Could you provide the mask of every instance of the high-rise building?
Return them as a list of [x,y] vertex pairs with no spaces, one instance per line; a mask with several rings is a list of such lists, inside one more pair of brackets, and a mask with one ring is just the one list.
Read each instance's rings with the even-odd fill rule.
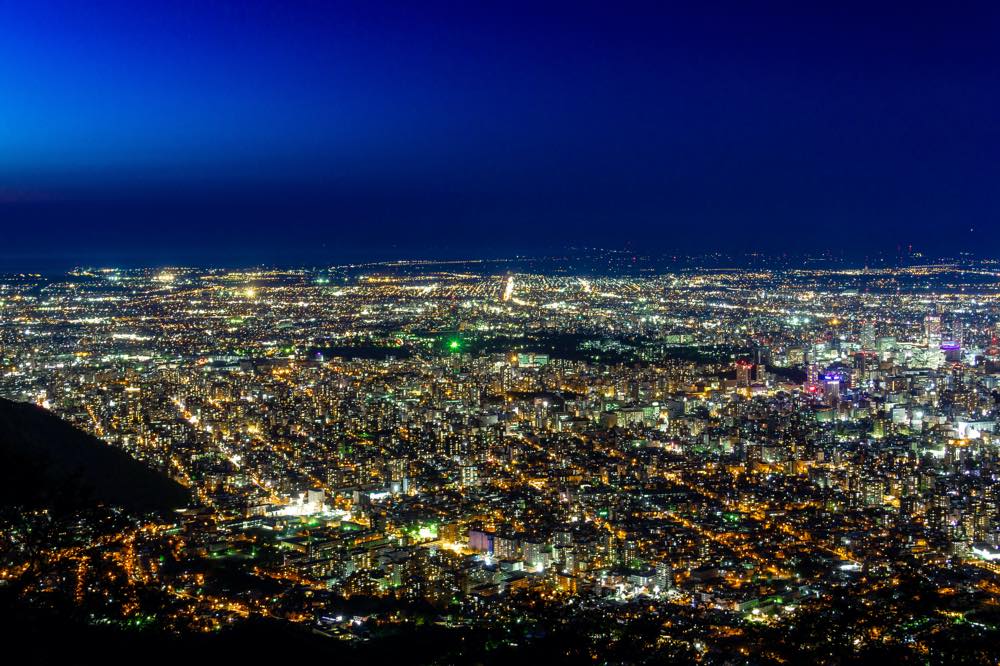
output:
[[940,346],[942,339],[942,332],[941,319],[940,315],[934,314],[927,314],[924,319],[925,342],[927,347],[932,348],[936,348]]
[[861,345],[863,350],[869,351],[875,349],[876,340],[876,336],[874,324],[869,321],[864,324],[861,334]]
[[950,341],[960,348],[963,346],[964,329],[962,319],[956,319],[952,322],[951,329],[951,337]]
[[737,386],[741,388],[750,386],[750,373],[753,365],[745,361],[740,361],[736,363]]

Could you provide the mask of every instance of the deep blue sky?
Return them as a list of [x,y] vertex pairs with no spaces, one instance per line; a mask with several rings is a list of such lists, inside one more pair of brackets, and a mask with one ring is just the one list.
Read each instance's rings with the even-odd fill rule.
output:
[[332,261],[347,257],[537,253],[571,244],[661,250],[842,251],[855,257],[893,251],[900,244],[935,253],[1000,246],[1000,6],[996,3],[734,3],[477,3],[122,1],[64,2],[0,2],[0,267],[25,269],[42,263]]

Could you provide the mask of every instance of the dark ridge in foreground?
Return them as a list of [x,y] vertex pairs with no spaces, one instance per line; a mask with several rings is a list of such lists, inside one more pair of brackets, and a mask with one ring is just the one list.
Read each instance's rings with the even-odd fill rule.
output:
[[[368,666],[385,663],[434,664],[461,663],[456,658],[470,641],[482,642],[482,637],[465,632],[435,626],[400,629],[389,636],[355,645],[317,635],[308,628],[273,619],[253,618],[215,633],[174,634],[150,628],[136,629],[113,624],[96,625],[85,622],[71,610],[57,611],[27,606],[0,586],[0,635],[7,650],[24,655],[23,663],[41,666],[97,666],[177,664],[253,664],[284,663],[293,655],[297,663],[335,664],[339,666]],[[58,640],[53,640],[53,627],[57,627]]]
[[135,511],[164,511],[184,506],[189,500],[188,491],[172,480],[147,467],[127,454],[80,430],[51,413],[34,405],[15,402],[0,398],[0,502],[6,506],[21,505],[30,508],[53,508],[54,503],[97,502]]

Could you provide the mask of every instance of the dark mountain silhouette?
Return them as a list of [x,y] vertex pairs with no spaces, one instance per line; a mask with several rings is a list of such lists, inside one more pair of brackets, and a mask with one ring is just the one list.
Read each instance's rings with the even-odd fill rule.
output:
[[94,502],[117,506],[134,511],[163,511],[183,506],[190,500],[187,490],[172,480],[147,467],[127,454],[78,429],[51,413],[35,405],[13,402],[0,397],[0,504],[8,507],[19,506],[29,509],[41,508],[72,510]]

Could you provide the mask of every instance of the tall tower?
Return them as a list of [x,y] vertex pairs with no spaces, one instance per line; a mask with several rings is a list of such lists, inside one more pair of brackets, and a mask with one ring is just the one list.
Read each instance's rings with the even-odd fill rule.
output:
[[737,386],[740,388],[748,387],[750,384],[750,372],[753,366],[751,363],[741,360],[736,363]]
[[862,349],[866,351],[875,350],[876,338],[875,328],[873,322],[867,321],[862,328],[861,337],[861,341],[860,339]]
[[937,314],[927,314],[924,319],[924,323],[925,343],[928,348],[934,349],[940,346],[942,339],[941,317]]
[[951,328],[951,341],[955,343],[959,347],[963,347],[964,328],[962,319],[954,319]]

